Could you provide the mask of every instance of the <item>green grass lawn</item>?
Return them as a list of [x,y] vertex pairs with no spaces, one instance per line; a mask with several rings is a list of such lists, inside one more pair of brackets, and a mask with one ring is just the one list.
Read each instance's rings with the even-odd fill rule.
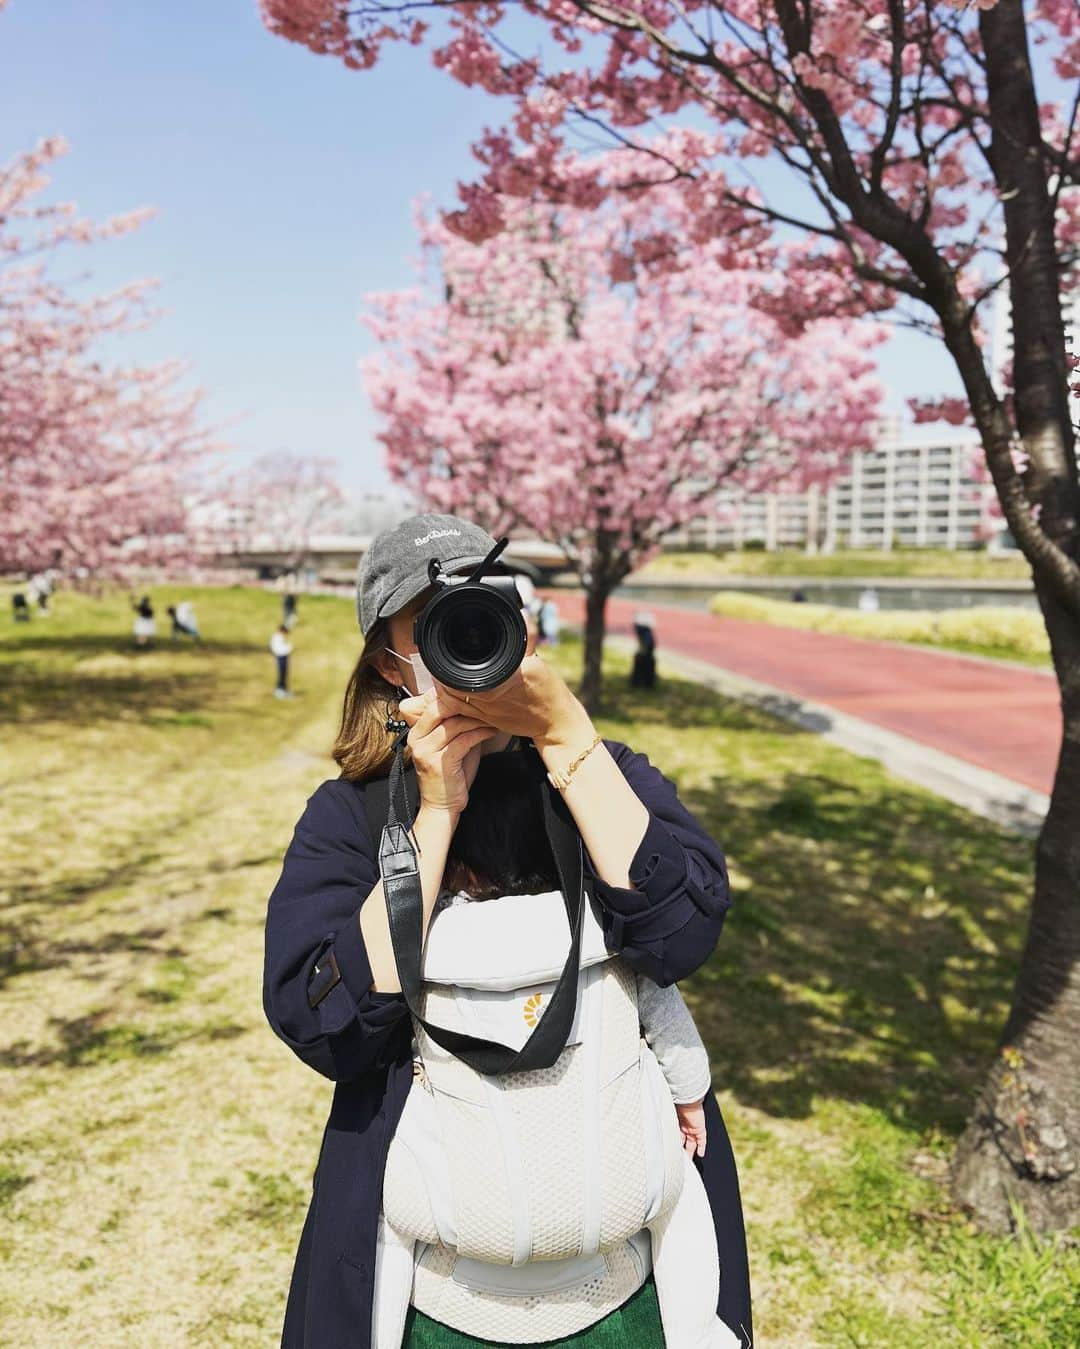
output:
[[797,549],[774,551],[664,552],[637,572],[637,579],[663,579],[725,576],[835,578],[884,577],[937,578],[959,580],[1030,580],[1030,567],[1022,556],[995,557],[982,550],[924,549],[866,550],[841,550],[828,554],[809,554]]
[[[125,597],[57,597],[55,616],[18,628],[0,616],[0,711],[4,715],[0,1122],[0,1344],[102,1346],[274,1345],[332,1086],[298,1062],[265,1025],[261,1004],[263,914],[283,851],[308,794],[336,769],[327,756],[344,681],[360,644],[348,600],[301,598],[292,701],[275,701],[267,642],[279,612],[279,597],[248,589],[194,591],[206,646],[134,651]],[[759,1343],[772,1349],[1070,1345],[1080,1337],[1078,1249],[978,1236],[948,1206],[941,1183],[945,1158],[991,1055],[1009,996],[1031,876],[1031,846],[798,730],[676,679],[655,699],[626,688],[626,661],[614,655],[602,730],[649,753],[728,851],[737,901],[714,957],[683,987],[712,1054],[714,1081],[735,1142],[749,1227]],[[568,640],[552,657],[568,677],[577,676],[581,647]]]

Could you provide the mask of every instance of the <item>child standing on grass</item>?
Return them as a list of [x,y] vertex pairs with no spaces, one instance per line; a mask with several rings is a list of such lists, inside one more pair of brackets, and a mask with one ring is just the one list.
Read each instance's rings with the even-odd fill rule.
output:
[[277,669],[277,685],[274,691],[274,696],[278,698],[287,698],[293,696],[288,688],[288,675],[289,659],[293,650],[287,627],[282,623],[271,637],[270,642],[270,650],[275,658]]

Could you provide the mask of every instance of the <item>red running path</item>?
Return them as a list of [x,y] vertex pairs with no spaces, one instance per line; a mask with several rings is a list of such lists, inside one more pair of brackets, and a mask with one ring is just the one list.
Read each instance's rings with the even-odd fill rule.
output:
[[[1054,678],[1049,673],[910,647],[721,617],[702,611],[615,598],[608,603],[608,632],[632,634],[632,614],[645,607],[655,616],[660,661],[665,650],[692,657],[888,729],[1041,792],[1050,793],[1062,730],[1059,696]],[[551,592],[564,619],[579,626],[585,618],[581,592]]]

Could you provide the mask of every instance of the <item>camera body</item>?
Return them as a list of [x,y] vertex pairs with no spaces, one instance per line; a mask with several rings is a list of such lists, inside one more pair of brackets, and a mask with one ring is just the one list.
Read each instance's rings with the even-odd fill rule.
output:
[[485,575],[509,541],[503,537],[470,575],[444,576],[437,558],[428,563],[429,580],[437,587],[435,594],[414,621],[413,637],[422,660],[433,678],[450,688],[465,692],[480,692],[499,686],[517,670],[525,656],[528,634],[521,610],[522,598],[515,575]]

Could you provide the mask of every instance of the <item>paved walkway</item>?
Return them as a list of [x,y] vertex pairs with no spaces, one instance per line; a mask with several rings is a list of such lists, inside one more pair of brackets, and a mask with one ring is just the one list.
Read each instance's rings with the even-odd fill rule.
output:
[[[912,647],[744,621],[650,602],[615,599],[608,604],[608,627],[611,634],[632,634],[632,614],[643,607],[655,615],[661,669],[664,651],[687,656],[892,732],[1043,794],[1050,791],[1062,729],[1057,685],[1051,673]],[[574,625],[583,622],[584,604],[580,593],[556,591],[560,614]]]

